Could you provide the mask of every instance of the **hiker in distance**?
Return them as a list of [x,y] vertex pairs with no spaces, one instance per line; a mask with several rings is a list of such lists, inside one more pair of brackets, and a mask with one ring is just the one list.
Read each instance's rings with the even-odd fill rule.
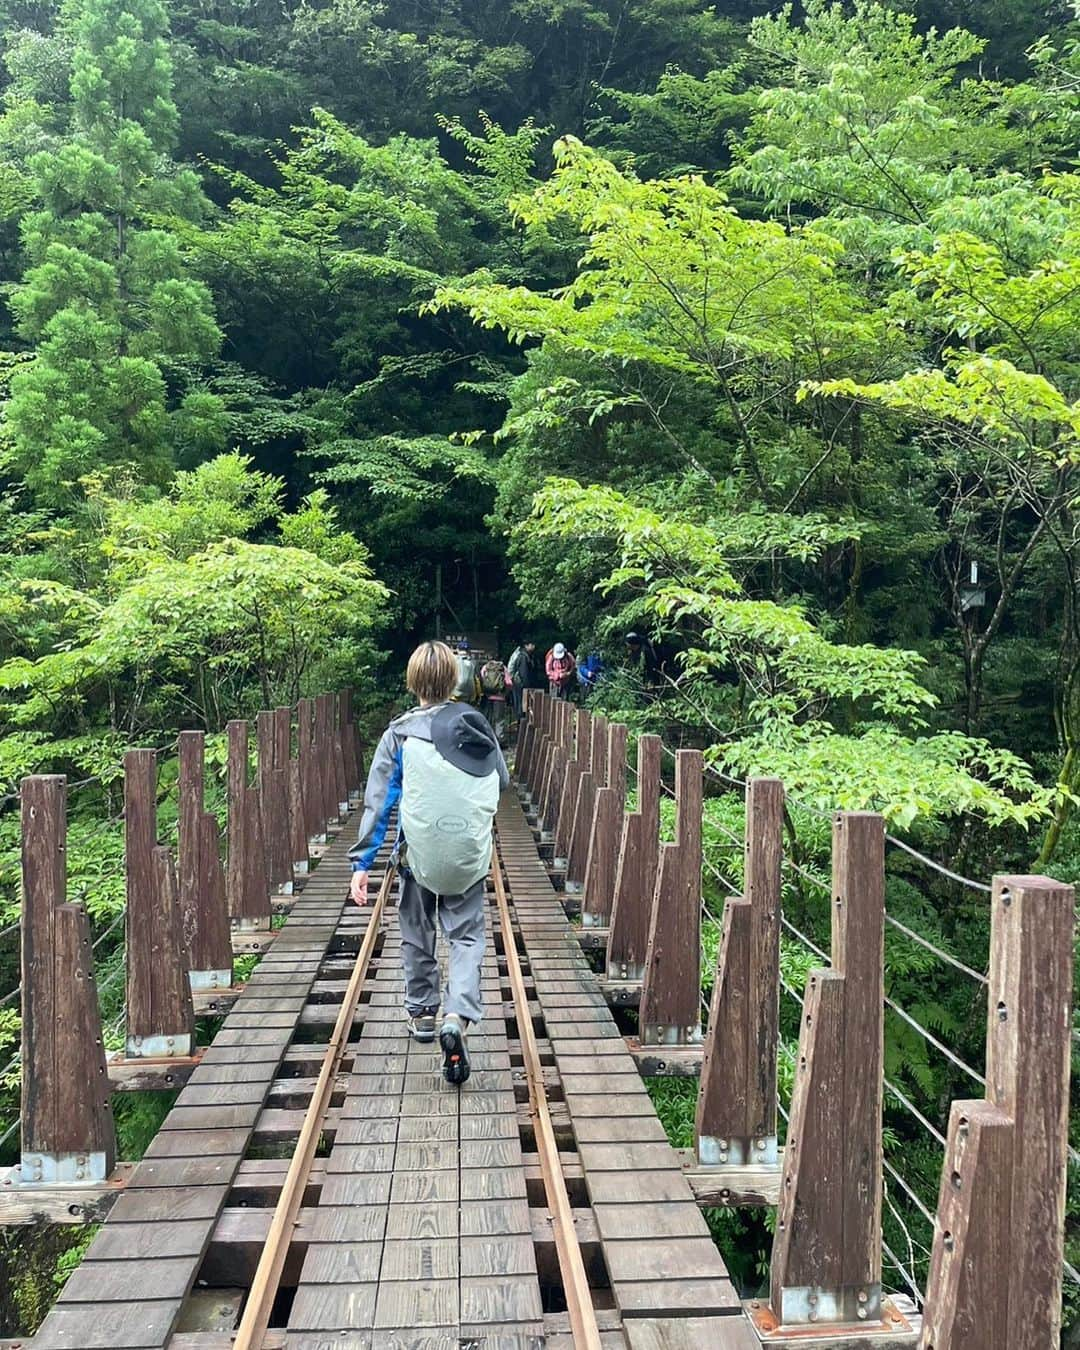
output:
[[526,639],[517,646],[511,655],[507,667],[512,684],[512,703],[514,720],[519,721],[522,714],[524,690],[534,687],[537,661],[535,654],[535,643],[531,640]]
[[418,1042],[434,1043],[440,1002],[440,974],[436,955],[437,917],[450,947],[448,979],[439,1036],[446,1080],[462,1085],[471,1072],[465,1034],[481,1018],[481,968],[485,945],[485,889],[492,856],[494,818],[501,790],[510,784],[506,763],[488,721],[479,710],[451,701],[459,673],[454,653],[444,642],[428,641],[416,649],[408,661],[406,683],[420,705],[392,721],[380,739],[368,776],[358,841],[350,851],[354,866],[349,895],[359,906],[367,903],[368,874],[385,836],[394,807],[398,807],[398,832],[394,852],[401,878],[398,914],[406,990],[405,1000],[408,1029]]
[[551,697],[564,700],[570,697],[576,670],[576,662],[574,656],[563,643],[557,642],[547,654],[545,661],[545,668],[549,684],[549,693]]

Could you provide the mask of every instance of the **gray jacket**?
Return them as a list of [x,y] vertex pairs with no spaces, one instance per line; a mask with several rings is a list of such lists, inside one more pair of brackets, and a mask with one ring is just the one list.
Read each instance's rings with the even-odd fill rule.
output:
[[[348,852],[355,870],[369,871],[385,838],[391,817],[401,797],[403,770],[403,746],[409,736],[432,742],[431,722],[433,717],[445,704],[413,709],[392,721],[380,739],[369,769],[365,791],[364,805],[357,842]],[[501,749],[495,744],[500,789],[505,790],[511,780]],[[399,826],[398,845],[402,837]]]

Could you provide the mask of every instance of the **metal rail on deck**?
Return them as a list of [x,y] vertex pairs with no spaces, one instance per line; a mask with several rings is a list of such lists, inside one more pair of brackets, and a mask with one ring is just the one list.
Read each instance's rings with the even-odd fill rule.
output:
[[392,863],[384,875],[324,1058],[314,1090],[271,1223],[270,1230],[253,1279],[250,1292],[234,1342],[234,1350],[262,1350],[273,1307],[336,1078],[380,927],[380,922],[396,869]]
[[556,1249],[576,1350],[601,1350],[601,1339],[567,1189],[561,1166],[558,1147],[549,1111],[543,1074],[503,881],[497,846],[493,848],[492,873],[508,972],[528,1085],[530,1112],[533,1122],[546,1198],[552,1214]]

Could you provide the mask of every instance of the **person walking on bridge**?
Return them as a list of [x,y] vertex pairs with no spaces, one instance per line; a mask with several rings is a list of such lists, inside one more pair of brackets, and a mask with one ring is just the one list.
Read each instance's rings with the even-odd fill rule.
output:
[[446,1081],[463,1084],[471,1072],[465,1034],[482,1017],[481,968],[485,945],[486,879],[491,866],[494,818],[501,790],[510,785],[506,763],[488,721],[479,710],[451,701],[459,674],[454,654],[445,643],[431,641],[416,648],[407,665],[407,686],[420,705],[391,722],[380,740],[369,770],[358,840],[349,853],[354,867],[349,894],[357,905],[366,905],[369,873],[397,806],[398,830],[394,851],[401,878],[398,914],[406,990],[406,1021],[417,1042],[434,1043],[440,1002],[440,972],[436,956],[437,922],[441,925],[450,947],[448,980],[439,1035]]
[[549,684],[549,692],[552,697],[559,699],[569,699],[576,670],[575,658],[563,643],[557,641],[546,656],[545,668]]
[[507,667],[512,683],[512,702],[514,721],[520,720],[523,706],[523,690],[534,687],[535,668],[535,643],[527,638],[517,646],[511,655]]

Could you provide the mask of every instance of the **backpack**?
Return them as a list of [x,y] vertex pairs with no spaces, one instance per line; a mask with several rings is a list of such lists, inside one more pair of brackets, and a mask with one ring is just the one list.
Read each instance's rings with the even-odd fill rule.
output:
[[406,863],[422,886],[440,895],[459,895],[486,875],[491,866],[493,822],[500,795],[498,771],[479,777],[467,773],[445,760],[432,742],[409,736],[403,745],[403,784],[399,815],[407,845]]
[[458,676],[457,683],[453,692],[453,698],[462,701],[471,703],[475,696],[475,664],[471,658],[458,654],[456,658],[458,670]]
[[501,661],[493,659],[486,662],[481,669],[480,678],[483,691],[490,695],[505,694],[506,686],[506,668]]

